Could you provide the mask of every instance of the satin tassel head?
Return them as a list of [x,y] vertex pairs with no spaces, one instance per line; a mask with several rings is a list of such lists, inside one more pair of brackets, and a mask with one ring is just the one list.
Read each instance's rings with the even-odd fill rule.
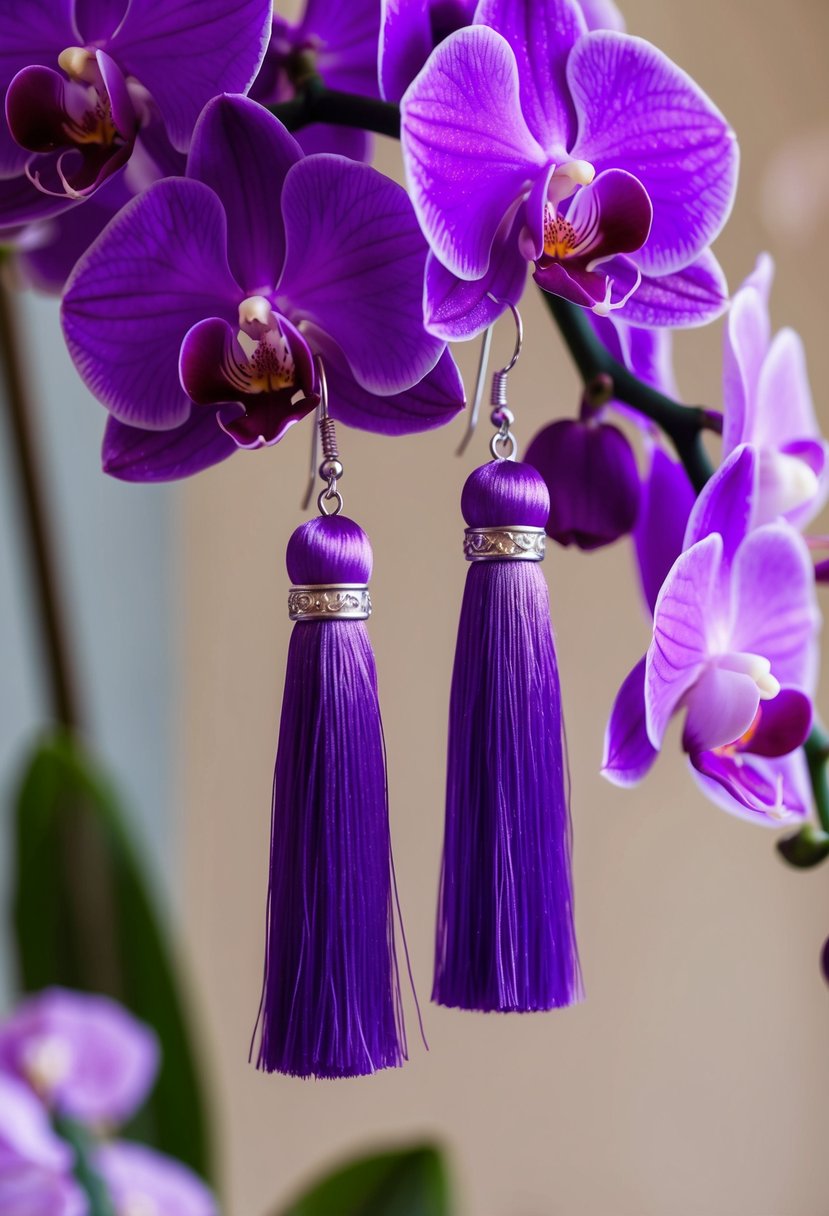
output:
[[290,642],[274,778],[265,970],[259,1020],[258,1068],[297,1076],[329,1078],[363,1075],[402,1064],[406,1051],[395,943],[393,892],[384,748],[375,663],[367,629],[372,551],[366,534],[350,519],[334,514],[306,522],[291,535],[286,562],[292,583],[288,608],[295,623]]
[[[550,621],[548,590],[540,567],[551,500],[543,480],[535,469],[509,459],[497,459],[471,473],[463,489],[462,510],[467,524],[465,550],[469,566],[462,605],[451,691],[445,833],[439,896],[433,1000],[439,1004],[471,1010],[528,1012],[568,1006],[581,998],[582,990],[573,919],[569,799],[558,670]],[[509,431],[510,414],[502,408],[493,419],[503,428],[493,441],[493,453],[501,440],[512,454],[516,445]]]

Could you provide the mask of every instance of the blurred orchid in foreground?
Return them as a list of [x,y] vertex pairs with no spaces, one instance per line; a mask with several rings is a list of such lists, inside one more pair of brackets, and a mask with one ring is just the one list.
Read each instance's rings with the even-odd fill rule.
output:
[[207,101],[223,90],[243,92],[251,85],[264,53],[270,22],[270,0],[242,0],[232,7],[219,0],[202,3],[195,24],[190,0],[115,0],[60,0],[27,4],[24,20],[17,6],[5,5],[0,12],[0,83],[8,126],[0,125],[0,228],[52,215],[95,190],[131,160],[138,141],[150,140],[140,151],[152,158],[161,137],[152,120],[159,118],[174,149],[186,150],[198,115]]
[[72,1149],[52,1129],[48,1112],[25,1084],[13,1077],[0,1072],[0,1212],[30,1216],[86,1216],[88,1209],[87,1198],[72,1176],[74,1160]]
[[[266,106],[292,99],[309,75],[317,72],[327,87],[367,97],[378,97],[378,45],[380,26],[380,0],[307,0],[302,17],[294,23],[275,13],[269,45],[260,72],[250,90],[250,96]],[[334,152],[359,160],[370,160],[372,142],[370,135],[362,130],[327,124],[313,124],[296,133],[297,141],[306,153]]]
[[653,637],[646,656],[627,677],[613,708],[605,742],[604,774],[619,785],[636,784],[654,762],[672,715],[684,710],[683,746],[705,791],[726,810],[771,825],[806,815],[810,806],[805,762],[799,749],[810,729],[817,670],[817,635],[820,619],[815,599],[814,580],[806,546],[796,531],[784,522],[753,526],[760,460],[754,448],[742,445],[730,455],[700,496],[691,513],[682,554],[673,565],[655,603]]
[[47,1106],[55,1112],[89,1124],[120,1124],[130,1118],[143,1102],[154,1081],[158,1065],[158,1045],[154,1034],[110,998],[53,988],[25,1000],[0,1027],[0,1068],[26,1082]]
[[[238,448],[273,444],[318,402],[312,353],[325,354],[331,415],[350,424],[397,435],[441,425],[464,405],[463,387],[450,354],[423,329],[420,290],[426,249],[404,190],[369,167],[335,156],[304,157],[297,143],[265,109],[244,98],[219,98],[207,106],[195,134],[188,162],[188,178],[161,181],[127,207],[80,261],[68,285],[62,310],[68,348],[87,385],[112,413],[104,444],[104,468],[125,479],[148,480],[185,476],[229,456]],[[227,163],[245,163],[244,174],[227,173]]]
[[[217,1216],[216,1200],[201,1180],[179,1162],[142,1145],[122,1141],[97,1142],[96,1133],[126,1121],[140,1108],[154,1081],[158,1063],[157,1037],[113,1000],[104,997],[53,987],[27,999],[0,1026],[0,1211],[22,1216],[87,1216],[92,1209],[83,1179],[90,1170],[105,1188],[114,1216]],[[80,1171],[78,1137],[66,1136],[67,1121],[84,1128],[83,1144],[91,1150]]]
[[472,337],[521,296],[529,262],[541,288],[604,315],[624,307],[628,322],[645,326],[702,324],[721,312],[726,302],[723,275],[708,248],[728,218],[735,190],[738,155],[733,132],[707,96],[661,52],[641,40],[608,29],[589,32],[577,0],[546,0],[541,4],[481,0],[473,26],[453,34],[439,46],[402,99],[402,147],[413,203],[431,248],[425,288],[426,320],[432,331],[447,339]]

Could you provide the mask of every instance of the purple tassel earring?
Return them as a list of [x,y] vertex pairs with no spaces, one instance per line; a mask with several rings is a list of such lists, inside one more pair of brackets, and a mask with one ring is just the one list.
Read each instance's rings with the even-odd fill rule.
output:
[[521,350],[521,319],[513,307],[517,328],[516,348],[511,363],[493,376],[492,421],[498,429],[491,442],[492,462],[474,471],[464,485],[461,507],[467,525],[464,548],[469,567],[462,606],[451,692],[445,833],[438,910],[433,1000],[438,1004],[471,1010],[528,1012],[568,1006],[581,998],[582,988],[573,920],[568,793],[559,680],[550,620],[548,590],[541,570],[550,500],[544,481],[534,468],[514,460],[517,447],[506,402],[506,379]]
[[274,779],[265,972],[259,1018],[258,1068],[297,1076],[329,1078],[362,1075],[401,1065],[407,1055],[395,945],[393,893],[384,746],[374,657],[365,623],[371,610],[368,586],[373,554],[366,534],[344,515],[337,480],[342,474],[332,421],[327,417],[324,372],[317,362],[322,396],[319,421],[324,457],[319,473],[327,483],[318,500],[321,516],[298,527],[288,543],[289,615],[295,624],[290,643]]

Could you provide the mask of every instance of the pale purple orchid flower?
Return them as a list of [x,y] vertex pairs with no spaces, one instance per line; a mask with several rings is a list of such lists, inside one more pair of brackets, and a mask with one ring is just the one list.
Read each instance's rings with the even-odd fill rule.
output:
[[0,1024],[0,1069],[26,1083],[51,1110],[86,1124],[122,1124],[140,1108],[155,1079],[160,1054],[155,1034],[115,1002],[106,997],[52,987],[23,1001],[11,1016]]
[[829,472],[826,441],[822,438],[813,405],[803,345],[798,333],[784,328],[772,337],[769,316],[769,298],[774,272],[773,260],[765,253],[759,257],[755,269],[735,295],[725,325],[723,393],[724,416],[723,450],[726,455],[740,444],[749,442],[758,450],[760,461],[757,512],[757,523],[783,516],[802,529],[820,512],[829,495]]
[[645,327],[703,324],[723,310],[727,301],[723,275],[709,248],[728,218],[736,187],[738,152],[733,131],[703,91],[660,51],[642,40],[612,30],[588,30],[577,0],[480,0],[472,26],[452,34],[436,49],[402,99],[402,147],[412,200],[432,252],[427,269],[424,300],[428,328],[446,340],[472,337],[521,296],[530,263],[540,287],[603,315],[624,307],[626,321]]
[[[433,49],[452,33],[473,23],[478,0],[382,0],[382,11],[379,64],[380,85],[384,99],[399,102],[408,87],[422,69]],[[604,29],[625,30],[624,21],[614,0],[578,0],[588,29]]]
[[[326,87],[372,98],[379,98],[378,67],[378,46],[380,30],[380,0],[307,0],[300,20],[292,22],[274,13],[271,38],[260,72],[250,90],[250,96],[266,106],[290,100],[295,94],[294,77],[300,58],[311,59]],[[312,124],[295,133],[297,141],[306,153],[332,152],[367,161],[371,155],[372,141],[368,132],[329,124]]]
[[161,1216],[217,1216],[218,1207],[214,1196],[201,1179],[181,1163],[143,1145],[120,1141],[102,1144],[94,1154],[91,1162],[105,1184],[113,1203],[115,1216],[135,1216],[152,1213]]
[[[245,92],[253,81],[266,49],[271,22],[271,0],[200,0],[119,0],[30,0],[23,9],[11,3],[0,7],[0,93],[5,99],[6,123],[0,124],[0,228],[46,217],[88,195],[124,166],[146,141],[155,116],[159,115],[173,148],[185,151],[204,103],[222,91]],[[151,136],[144,152],[154,154]]]
[[272,115],[249,99],[226,97],[209,102],[193,136],[186,178],[161,181],[127,206],[77,264],[63,300],[63,326],[69,350],[85,382],[112,414],[104,442],[104,467],[122,479],[151,481],[188,475],[230,456],[237,448],[272,445],[318,401],[313,354],[324,355],[331,416],[368,430],[399,435],[444,424],[464,405],[463,385],[450,355],[423,327],[420,292],[427,249],[405,191],[370,167],[331,154],[304,158],[298,144]]
[[761,458],[746,444],[733,451],[702,492],[690,515],[683,551],[673,565],[655,603],[652,641],[645,656],[625,680],[614,705],[606,733],[603,774],[618,785],[634,785],[648,772],[660,749],[670,720],[677,712],[685,715],[682,742],[700,786],[722,807],[749,820],[774,826],[807,816],[810,802],[805,760],[800,749],[810,729],[817,672],[817,637],[820,621],[809,554],[799,533],[784,521],[753,527]]
[[11,1216],[87,1216],[88,1199],[72,1177],[74,1158],[72,1150],[52,1129],[46,1109],[23,1082],[0,1071],[0,1211]]

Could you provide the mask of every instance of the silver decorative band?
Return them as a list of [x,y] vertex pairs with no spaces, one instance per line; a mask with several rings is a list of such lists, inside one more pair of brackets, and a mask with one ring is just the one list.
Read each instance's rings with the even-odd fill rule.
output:
[[520,526],[506,526],[494,528],[467,528],[465,532],[464,545],[464,554],[467,561],[518,560],[540,561],[544,558],[546,536],[543,528]]
[[364,584],[332,584],[324,585],[297,586],[290,588],[288,599],[289,618],[294,621],[319,620],[365,620],[371,615],[372,607],[368,586]]

